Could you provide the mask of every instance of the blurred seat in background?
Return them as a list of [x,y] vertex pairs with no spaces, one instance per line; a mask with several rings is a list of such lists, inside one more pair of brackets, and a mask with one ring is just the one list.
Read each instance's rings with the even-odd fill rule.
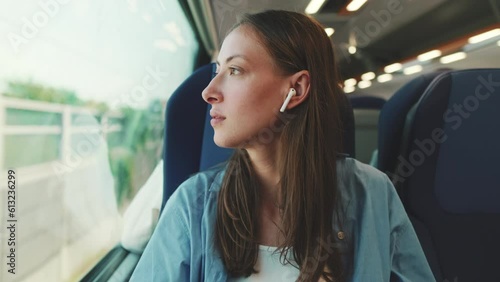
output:
[[355,133],[355,141],[356,159],[362,162],[369,164],[371,163],[372,156],[377,148],[379,113],[386,101],[385,99],[379,97],[362,95],[348,95],[354,113]]

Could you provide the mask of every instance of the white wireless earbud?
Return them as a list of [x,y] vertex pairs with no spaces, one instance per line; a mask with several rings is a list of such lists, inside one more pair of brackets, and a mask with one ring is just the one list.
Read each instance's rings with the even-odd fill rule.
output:
[[284,112],[288,104],[292,97],[296,95],[296,90],[293,88],[291,88],[280,110],[280,112]]

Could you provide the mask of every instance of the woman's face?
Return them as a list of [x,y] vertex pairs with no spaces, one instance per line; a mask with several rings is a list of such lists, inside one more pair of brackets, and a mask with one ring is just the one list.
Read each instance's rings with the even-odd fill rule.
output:
[[257,39],[257,35],[249,27],[241,26],[231,32],[224,40],[217,61],[217,74],[204,90],[202,94],[203,99],[212,106],[210,113],[212,117],[211,124],[215,130],[214,141],[218,146],[234,148],[244,146],[248,148],[249,144],[267,144],[276,140],[279,134],[276,124],[278,117],[278,112],[292,84],[286,76],[280,75],[269,54]]

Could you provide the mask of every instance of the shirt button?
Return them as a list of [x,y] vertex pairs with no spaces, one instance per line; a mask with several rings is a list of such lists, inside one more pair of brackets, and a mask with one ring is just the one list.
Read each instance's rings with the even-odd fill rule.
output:
[[343,240],[345,236],[344,233],[345,232],[339,231],[337,234],[338,238],[341,240]]

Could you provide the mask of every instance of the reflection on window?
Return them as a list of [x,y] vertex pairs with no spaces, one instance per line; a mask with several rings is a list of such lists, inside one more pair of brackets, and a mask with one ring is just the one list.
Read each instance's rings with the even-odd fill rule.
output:
[[[192,70],[198,46],[189,25],[176,1],[159,0],[151,1],[60,1],[11,2],[0,5],[0,40],[0,153],[0,171],[4,180],[8,169],[15,170],[17,177],[16,217],[17,223],[15,256],[16,275],[8,274],[7,244],[1,244],[1,281],[73,281],[81,277],[110,249],[118,242],[121,230],[121,214],[158,162],[162,151],[163,109],[169,95]],[[7,194],[6,180],[0,183],[1,199]],[[7,212],[1,209],[0,218],[3,223],[7,220]],[[2,229],[2,238],[6,238],[8,230]]]

